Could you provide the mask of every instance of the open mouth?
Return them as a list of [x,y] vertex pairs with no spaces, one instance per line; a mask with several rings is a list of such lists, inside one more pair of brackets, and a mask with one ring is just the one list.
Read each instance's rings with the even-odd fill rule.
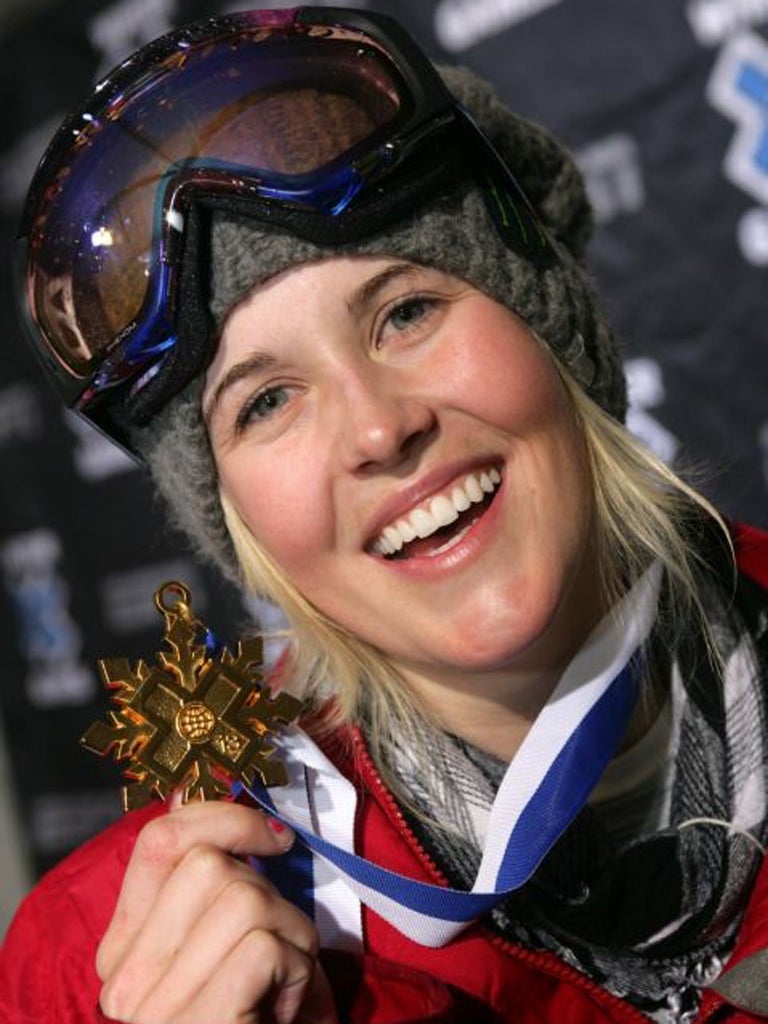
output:
[[417,557],[435,557],[458,543],[482,516],[492,502],[503,478],[497,468],[489,467],[484,470],[469,473],[446,490],[384,528],[370,547],[371,552],[389,560],[400,560]]

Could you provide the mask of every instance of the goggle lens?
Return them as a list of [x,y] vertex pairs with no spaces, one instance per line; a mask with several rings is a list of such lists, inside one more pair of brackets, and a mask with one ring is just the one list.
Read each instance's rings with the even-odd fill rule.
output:
[[226,168],[230,178],[240,170],[245,191],[258,181],[264,193],[320,206],[334,197],[323,193],[323,183],[335,182],[333,167],[343,160],[346,165],[394,132],[409,113],[407,93],[393,64],[379,47],[354,30],[298,26],[264,27],[250,13],[221,20],[227,29],[197,42],[181,37],[173,49],[100,107],[92,106],[75,127],[76,139],[49,178],[29,228],[28,297],[36,322],[57,360],[75,377],[87,377],[106,349],[139,318],[154,273],[153,260],[164,258],[158,236],[164,232],[163,218],[180,219],[179,210],[168,210],[163,200],[175,177],[198,168]]

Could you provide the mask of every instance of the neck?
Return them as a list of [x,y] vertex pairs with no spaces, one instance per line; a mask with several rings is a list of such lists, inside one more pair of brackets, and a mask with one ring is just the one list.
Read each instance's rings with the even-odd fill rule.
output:
[[443,729],[504,760],[511,760],[557,683],[561,672],[559,668],[546,674],[535,672],[527,674],[494,673],[489,674],[465,673],[460,680],[438,678],[432,673],[428,676],[409,670],[406,675],[408,682],[420,696],[430,715]]

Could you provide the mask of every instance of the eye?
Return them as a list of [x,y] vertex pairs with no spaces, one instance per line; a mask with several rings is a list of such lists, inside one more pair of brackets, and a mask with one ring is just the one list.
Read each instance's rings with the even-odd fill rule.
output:
[[396,301],[385,312],[377,341],[379,345],[385,342],[389,334],[404,334],[420,330],[427,325],[435,311],[438,304],[438,300],[422,295],[413,295]]
[[389,312],[388,322],[397,330],[405,330],[426,316],[428,311],[428,300],[422,297],[413,297],[399,303]]
[[290,396],[287,387],[280,385],[267,387],[260,391],[250,400],[245,404],[238,415],[236,426],[238,432],[245,430],[250,424],[256,421],[264,421],[273,415],[288,402]]

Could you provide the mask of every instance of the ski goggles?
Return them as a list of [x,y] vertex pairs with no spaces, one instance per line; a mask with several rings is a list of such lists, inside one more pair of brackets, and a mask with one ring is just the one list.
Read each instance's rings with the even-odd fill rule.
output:
[[20,231],[22,304],[33,343],[64,401],[129,448],[126,422],[146,420],[205,365],[208,334],[204,311],[189,317],[185,267],[200,231],[197,211],[208,205],[242,212],[323,244],[345,244],[382,229],[435,193],[445,175],[472,176],[482,187],[490,214],[508,246],[533,263],[552,260],[552,247],[525,197],[498,153],[449,93],[434,68],[406,32],[388,16],[340,8],[251,11],[208,19],[179,29],[144,47],[98,84],[86,106],[63,122],[32,181]]

